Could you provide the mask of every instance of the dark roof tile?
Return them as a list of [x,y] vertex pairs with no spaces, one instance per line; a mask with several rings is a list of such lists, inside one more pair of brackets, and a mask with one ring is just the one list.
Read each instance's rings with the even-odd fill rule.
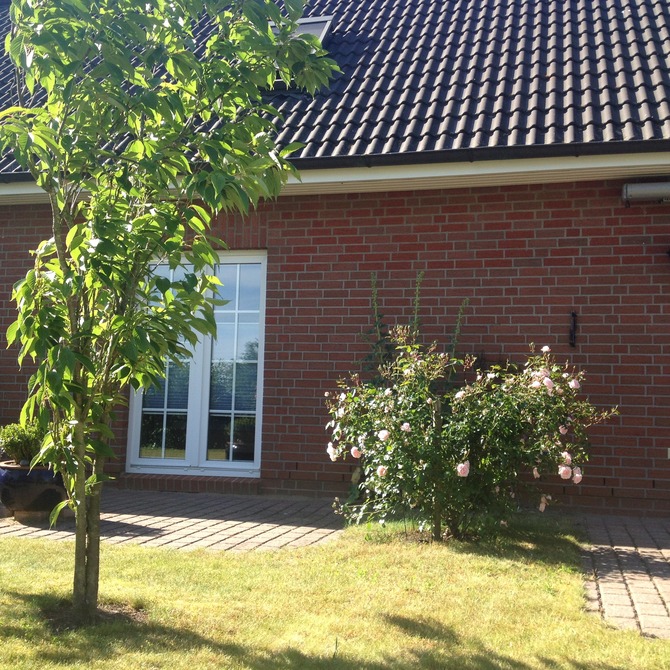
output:
[[[403,155],[421,152],[442,152],[444,161],[459,150],[482,149],[505,156],[508,149],[554,147],[570,143],[594,145],[594,151],[610,152],[609,144],[623,141],[648,142],[651,150],[660,141],[670,140],[670,4],[665,0],[413,0],[367,0],[358,4],[345,0],[311,0],[306,11],[309,16],[330,15],[335,16],[325,45],[343,72],[313,99],[290,90],[278,91],[270,96],[283,116],[277,128],[280,142],[300,141],[305,145],[296,158],[342,161],[373,161],[380,158],[403,161]],[[8,86],[0,87],[0,105],[9,104]],[[7,173],[18,170],[11,162],[2,161],[0,171]],[[7,83],[9,74],[5,60],[0,65],[0,78]]]

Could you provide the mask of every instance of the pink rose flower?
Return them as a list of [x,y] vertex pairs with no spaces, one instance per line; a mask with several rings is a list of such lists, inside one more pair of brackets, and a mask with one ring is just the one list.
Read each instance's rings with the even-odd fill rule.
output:
[[408,422],[404,422],[401,426],[401,431],[406,432],[411,432],[411,427],[409,423]]
[[455,394],[455,399],[461,399],[465,394],[465,393],[462,389]]
[[541,383],[539,380],[535,380],[531,383],[531,387],[534,388],[540,388],[542,384]]
[[573,473],[572,480],[574,484],[578,484],[582,481],[583,477],[581,470],[578,466],[573,469]]
[[468,477],[470,469],[470,464],[468,459],[464,463],[457,464],[456,470],[459,477]]
[[576,390],[580,388],[581,385],[577,379],[573,378],[568,383],[568,384],[571,388]]
[[565,465],[560,465],[558,469],[558,473],[561,478],[565,480],[570,479],[572,475],[572,470],[569,466]]
[[551,352],[551,351],[550,347],[545,345],[541,348],[542,353],[547,354]]
[[358,447],[354,446],[351,450],[351,452],[350,452],[352,456],[353,457],[357,459],[361,457],[362,456],[362,452]]
[[547,389],[549,391],[553,390],[554,384],[550,377],[544,377],[543,382],[543,383]]
[[385,465],[381,465],[377,468],[376,472],[379,477],[383,477],[387,475],[388,469]]
[[568,466],[572,464],[572,458],[570,453],[566,451],[561,452],[561,456],[563,459],[563,463]]
[[536,479],[540,478],[540,474],[537,467],[534,467],[533,470],[533,475]]
[[385,429],[379,431],[377,435],[382,442],[387,441],[390,435],[389,431]]
[[336,450],[332,442],[329,442],[327,448],[327,452],[330,457],[331,461],[335,461],[337,459],[337,455]]
[[565,425],[561,425],[560,427],[559,425],[559,432],[562,434],[560,435],[565,435],[568,433],[568,429]]

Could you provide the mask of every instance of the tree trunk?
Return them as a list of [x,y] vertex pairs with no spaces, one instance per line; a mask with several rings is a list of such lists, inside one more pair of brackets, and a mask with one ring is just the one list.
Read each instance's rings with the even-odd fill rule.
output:
[[[101,504],[102,480],[92,487],[87,504],[87,529],[88,535],[86,559],[86,596],[90,614],[94,614],[97,609],[98,603],[99,574],[100,560],[100,514]],[[105,464],[105,459],[102,455],[94,457],[93,475],[102,476]]]
[[86,491],[87,472],[85,458],[86,451],[83,425],[81,421],[75,426],[74,433],[75,449],[77,456],[77,470],[75,478],[75,488],[76,503],[75,507],[76,521],[74,579],[73,588],[73,607],[77,616],[82,623],[89,622],[96,614],[98,602],[99,563],[99,537],[100,487],[95,485],[91,494],[87,496]]
[[74,488],[76,525],[75,544],[75,557],[73,591],[73,604],[74,608],[82,619],[88,618],[86,591],[86,573],[88,528],[87,509],[87,500],[85,487],[86,481],[86,471],[84,457],[84,446],[77,443],[76,447],[78,462]]

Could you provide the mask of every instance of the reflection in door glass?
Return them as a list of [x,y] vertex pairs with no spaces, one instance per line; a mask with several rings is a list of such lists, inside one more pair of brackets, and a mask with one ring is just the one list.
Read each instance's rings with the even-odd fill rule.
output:
[[212,341],[210,383],[210,414],[208,427],[207,460],[253,461],[255,457],[255,415],[257,407],[258,355],[260,338],[261,264],[222,265],[217,275],[225,287],[219,291],[219,296],[228,300],[228,304],[216,310],[217,337]]

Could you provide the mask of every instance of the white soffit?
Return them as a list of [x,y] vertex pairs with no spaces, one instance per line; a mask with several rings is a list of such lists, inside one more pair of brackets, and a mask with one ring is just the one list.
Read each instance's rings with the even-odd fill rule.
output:
[[361,168],[349,168],[300,171],[301,180],[291,179],[284,189],[283,194],[290,195],[447,189],[599,180],[604,179],[625,179],[636,177],[670,175],[670,152],[658,153],[527,159],[515,159],[461,163],[428,164]]
[[[301,181],[291,178],[283,191],[282,195],[306,195],[442,189],[588,181],[607,179],[621,179],[670,176],[670,152],[553,158],[549,159],[516,159],[462,163],[428,164],[363,168],[345,168],[301,171]],[[49,203],[46,194],[32,182],[0,183],[0,205],[33,204]]]

